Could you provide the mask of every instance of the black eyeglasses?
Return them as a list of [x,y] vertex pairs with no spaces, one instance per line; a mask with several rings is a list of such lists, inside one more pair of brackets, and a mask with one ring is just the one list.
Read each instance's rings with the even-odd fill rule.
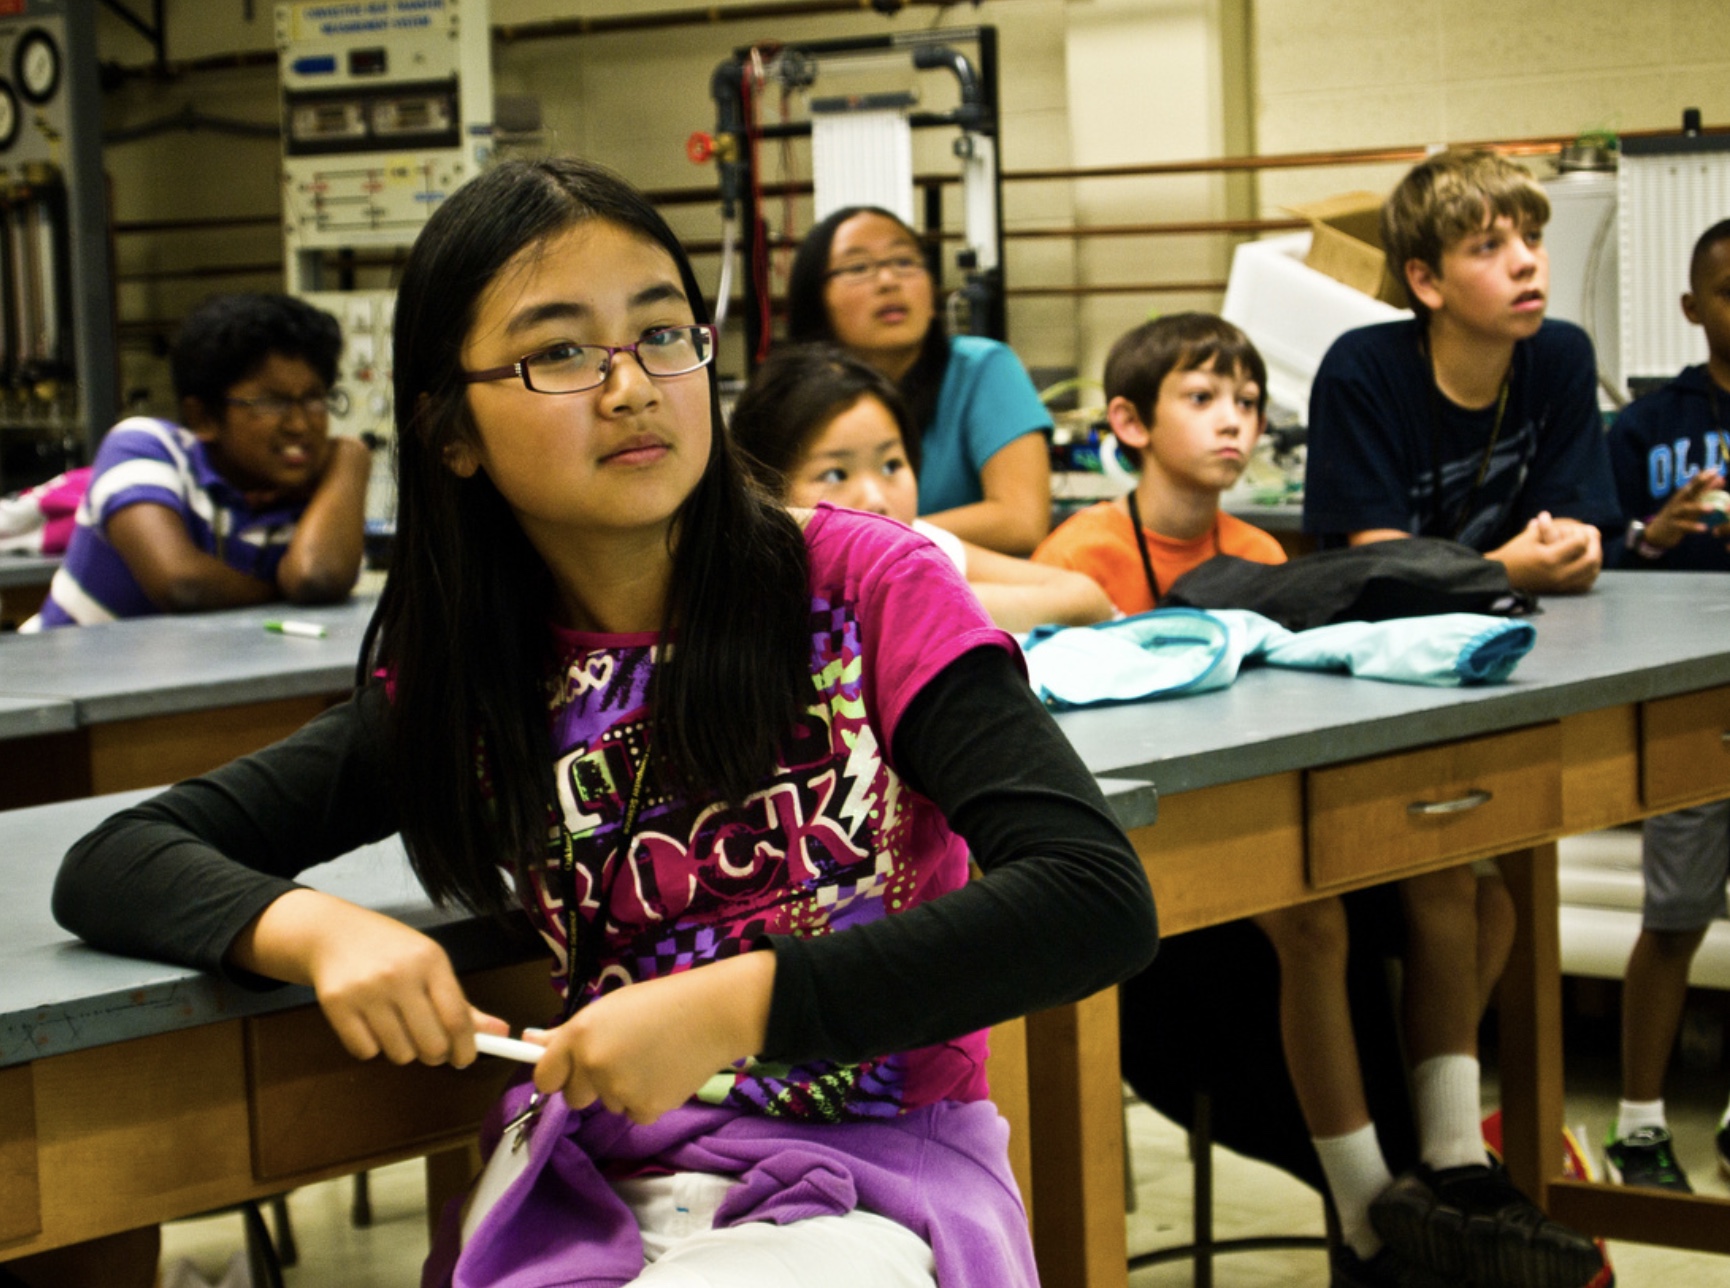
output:
[[830,268],[825,275],[826,279],[846,285],[857,285],[873,280],[885,269],[896,279],[907,279],[927,271],[927,265],[923,259],[911,253],[905,253],[878,259],[859,260]]
[[712,363],[717,343],[716,328],[705,323],[656,329],[635,343],[615,346],[562,343],[531,353],[511,364],[481,371],[461,373],[465,382],[474,383],[519,378],[527,389],[541,394],[564,394],[580,392],[601,386],[608,379],[616,354],[631,353],[649,377],[672,377],[690,373]]
[[330,415],[342,416],[349,410],[348,394],[341,390],[334,390],[327,393],[305,395],[297,398],[276,394],[268,394],[250,397],[229,397],[225,399],[226,405],[244,408],[262,419],[285,422],[294,408],[299,408],[308,419],[321,419]]

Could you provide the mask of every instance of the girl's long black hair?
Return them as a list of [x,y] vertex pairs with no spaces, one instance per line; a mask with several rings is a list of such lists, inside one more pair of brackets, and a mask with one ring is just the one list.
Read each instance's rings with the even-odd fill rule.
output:
[[[796,344],[817,341],[838,342],[824,297],[833,239],[841,224],[860,214],[876,214],[897,223],[917,245],[925,245],[919,234],[892,212],[877,206],[848,206],[832,212],[808,231],[795,253],[788,284],[788,339]],[[912,423],[921,439],[932,423],[950,355],[950,347],[936,290],[937,277],[933,274],[933,316],[916,361],[898,382]],[[908,441],[909,451],[918,451],[918,444]]]
[[[606,221],[661,245],[673,259],[698,322],[709,316],[686,255],[661,217],[626,181],[604,168],[566,157],[507,161],[456,190],[431,218],[411,249],[400,284],[394,326],[398,496],[397,530],[389,576],[363,651],[363,670],[389,675],[397,798],[402,836],[415,870],[432,898],[497,912],[513,902],[500,865],[514,870],[546,856],[555,796],[548,699],[554,657],[551,576],[484,468],[465,480],[446,467],[449,447],[478,441],[461,377],[461,351],[483,291],[519,252],[588,219]],[[676,790],[738,804],[772,770],[780,743],[809,701],[810,605],[804,540],[796,523],[750,484],[723,430],[712,366],[708,378],[713,441],[705,472],[673,520],[672,578],[662,628],[665,641],[650,692],[653,767]]]

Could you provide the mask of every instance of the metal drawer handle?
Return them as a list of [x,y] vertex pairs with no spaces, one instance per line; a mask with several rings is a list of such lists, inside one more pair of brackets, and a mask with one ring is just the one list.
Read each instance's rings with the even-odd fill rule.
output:
[[1409,816],[1432,816],[1462,813],[1479,807],[1490,802],[1493,798],[1492,792],[1484,790],[1474,790],[1456,799],[1436,802],[1415,802],[1407,806]]

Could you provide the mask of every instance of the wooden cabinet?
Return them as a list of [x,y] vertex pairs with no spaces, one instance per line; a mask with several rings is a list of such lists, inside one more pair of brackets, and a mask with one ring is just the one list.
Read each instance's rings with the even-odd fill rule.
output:
[[1311,887],[1322,890],[1403,876],[1476,855],[1491,855],[1557,836],[1562,821],[1561,734],[1558,723],[1545,724],[1307,772],[1307,872]]
[[26,1064],[0,1069],[0,1243],[34,1236],[41,1230],[41,1217],[33,1067]]

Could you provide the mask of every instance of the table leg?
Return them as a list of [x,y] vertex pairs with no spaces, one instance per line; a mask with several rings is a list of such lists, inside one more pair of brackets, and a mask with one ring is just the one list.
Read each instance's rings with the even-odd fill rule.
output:
[[1503,856],[1499,864],[1516,906],[1517,928],[1513,950],[1498,991],[1501,1104],[1503,1109],[1503,1154],[1511,1179],[1540,1207],[1546,1206],[1548,1184],[1562,1175],[1564,1107],[1557,859],[1554,843]]
[[466,1192],[482,1168],[478,1139],[457,1148],[428,1154],[425,1160],[428,1229],[429,1240],[436,1235],[441,1213],[449,1200]]
[[1043,1288],[1124,1288],[1127,1284],[1127,1237],[1124,1196],[1123,1094],[1119,1063],[1117,993],[1111,988],[1075,1004],[1027,1016],[1036,1257]]

